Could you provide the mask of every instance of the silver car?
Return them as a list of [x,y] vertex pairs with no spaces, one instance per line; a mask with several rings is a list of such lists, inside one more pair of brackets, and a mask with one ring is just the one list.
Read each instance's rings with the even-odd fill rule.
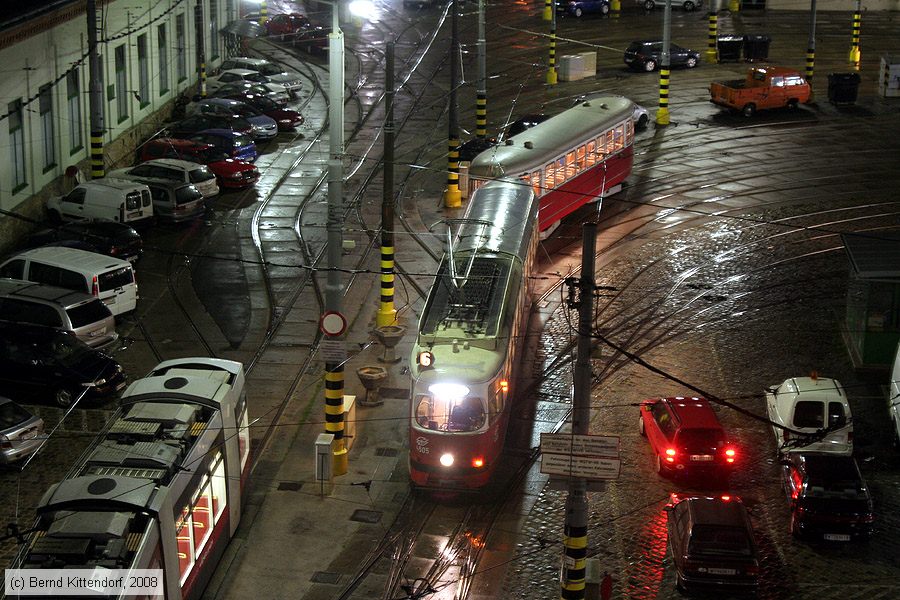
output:
[[7,398],[0,396],[0,464],[7,465],[27,458],[37,450],[44,440],[44,423],[42,419],[33,415],[24,408]]

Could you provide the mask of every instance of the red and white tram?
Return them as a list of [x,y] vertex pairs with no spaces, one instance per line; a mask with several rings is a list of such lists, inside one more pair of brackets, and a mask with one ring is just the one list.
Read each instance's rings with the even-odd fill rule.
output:
[[470,184],[475,190],[488,181],[506,177],[517,177],[529,183],[540,200],[539,226],[543,235],[548,235],[561,219],[584,205],[619,191],[621,184],[631,173],[633,161],[634,124],[633,120],[634,102],[618,95],[590,99],[508,139],[504,143],[481,153],[471,162],[468,171]]
[[133,382],[123,395],[120,407],[64,480],[50,487],[38,505],[34,531],[11,567],[24,569],[163,569],[165,599],[199,599],[239,522],[250,467],[248,417],[242,363],[212,358],[184,358],[162,362],[146,377]]
[[441,263],[421,317],[411,362],[411,416],[409,465],[412,482],[419,487],[449,489],[475,489],[488,483],[503,447],[515,385],[515,373],[530,312],[533,288],[531,276],[540,235],[537,229],[538,202],[531,187],[516,180],[490,182],[475,192],[453,240]]

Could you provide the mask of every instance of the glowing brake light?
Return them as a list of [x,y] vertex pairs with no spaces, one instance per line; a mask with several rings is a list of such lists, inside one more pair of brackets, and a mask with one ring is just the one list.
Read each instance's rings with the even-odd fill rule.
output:
[[92,281],[92,290],[91,292],[93,296],[98,297],[99,297],[99,287],[98,278],[97,276],[93,276]]
[[734,463],[736,455],[735,449],[730,448],[725,449],[726,462],[730,463]]
[[674,459],[676,455],[676,450],[673,448],[667,448],[665,452],[666,456],[666,461],[671,463],[674,462]]
[[484,466],[484,461],[483,457],[474,457],[472,460],[472,466],[476,468],[480,468]]
[[506,380],[500,380],[499,384],[501,391],[505,393],[508,392],[509,386],[509,382]]
[[722,495],[721,497],[722,501],[727,502],[729,502],[731,499],[732,498],[728,495]]

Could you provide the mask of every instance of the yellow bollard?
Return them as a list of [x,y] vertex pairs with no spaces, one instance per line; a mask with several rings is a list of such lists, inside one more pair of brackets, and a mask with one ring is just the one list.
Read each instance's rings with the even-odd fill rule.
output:
[[610,4],[612,18],[619,18],[621,9],[621,0],[612,0]]
[[542,17],[544,21],[552,21],[553,17],[553,9],[552,0],[545,0],[545,6],[543,12]]
[[669,82],[670,72],[668,68],[660,68],[659,100],[659,107],[657,111],[656,124],[662,126],[670,125],[668,104],[669,102]]
[[739,12],[740,8],[740,0],[730,0],[729,3],[729,11],[733,13]]

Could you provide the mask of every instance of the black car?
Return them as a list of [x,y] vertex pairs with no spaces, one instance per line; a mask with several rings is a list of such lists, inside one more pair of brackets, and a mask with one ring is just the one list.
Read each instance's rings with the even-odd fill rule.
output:
[[248,135],[252,135],[252,126],[248,120],[239,116],[224,116],[209,114],[198,114],[186,118],[171,125],[166,128],[169,137],[182,138],[188,138],[192,135],[207,129],[225,129]]
[[872,532],[874,520],[873,503],[868,489],[853,456],[822,453],[790,453],[782,462],[782,480],[791,508],[790,528],[793,536],[828,541],[848,541],[867,538]]
[[730,589],[753,593],[757,591],[760,565],[751,522],[746,509],[739,499],[731,496],[711,497],[691,496],[680,498],[675,496],[672,503],[666,506],[668,543],[673,559],[677,590],[687,592],[700,588],[715,589]]
[[113,221],[79,221],[65,224],[55,228],[41,230],[31,235],[26,242],[28,248],[51,245],[73,247],[134,262],[138,260],[142,253],[142,238],[136,230],[127,224]]
[[458,147],[459,161],[464,162],[470,162],[479,154],[493,147],[497,144],[497,140],[491,137],[481,138],[476,137],[462,144]]
[[[663,41],[633,41],[624,52],[624,63],[632,69],[650,72],[657,70],[662,62]],[[670,47],[670,67],[682,66],[689,68],[695,68],[700,62],[700,53],[690,49],[684,48],[671,42]]]
[[527,114],[510,124],[507,130],[507,137],[511,137],[519,134],[545,121],[551,117],[551,115],[543,114]]
[[0,323],[0,380],[4,388],[15,388],[20,392],[17,397],[20,401],[29,402],[51,397],[60,407],[68,407],[83,395],[92,398],[109,395],[123,388],[127,382],[120,364],[104,353],[91,348],[76,338],[73,334],[46,327],[11,323]]

